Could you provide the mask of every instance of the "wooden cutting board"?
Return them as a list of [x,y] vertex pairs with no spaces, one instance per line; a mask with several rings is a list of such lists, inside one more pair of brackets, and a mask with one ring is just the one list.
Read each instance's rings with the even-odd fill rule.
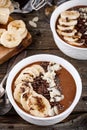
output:
[[[13,48],[7,48],[1,45],[0,46],[0,64],[4,63],[6,61],[12,57],[20,52],[30,45],[32,41],[32,37],[30,33],[28,31],[28,33],[25,39],[22,40],[22,41],[17,47]],[[9,22],[13,20],[13,18],[11,17],[9,17],[9,21],[8,21],[7,25],[1,25],[0,23],[0,28],[4,28],[7,29],[7,26]]]

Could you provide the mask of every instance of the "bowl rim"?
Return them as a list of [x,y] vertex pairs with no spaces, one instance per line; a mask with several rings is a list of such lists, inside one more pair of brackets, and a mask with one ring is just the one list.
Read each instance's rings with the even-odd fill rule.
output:
[[[83,4],[83,6],[85,6],[84,1],[87,3],[87,1],[85,0],[76,1],[76,0],[70,0],[63,3],[57,7],[53,12],[50,19],[50,27],[52,32],[55,38],[56,37],[61,43],[65,44],[66,46],[73,48],[73,49],[77,49],[77,50],[84,50],[87,51],[87,47],[86,48],[78,47],[78,46],[73,46],[73,45],[71,45],[66,42],[60,38],[59,35],[57,34],[56,29],[55,29],[56,21],[58,17],[61,12],[61,9],[63,6],[66,6],[67,4],[72,4],[75,3],[75,5],[74,6],[73,5],[68,8],[67,9],[74,7],[74,6],[78,6]],[[55,23],[53,24],[53,19],[55,20]],[[59,15],[56,15],[56,13]],[[55,17],[55,15],[57,16]],[[87,5],[86,5],[87,6]],[[60,13],[59,12],[60,12]],[[54,25],[55,24],[55,25]],[[57,43],[56,43],[57,44]]]
[[[65,115],[69,113],[69,112],[71,108],[71,113],[77,104],[81,96],[82,90],[82,83],[81,78],[78,72],[72,64],[66,60],[61,57],[55,55],[49,54],[36,54],[34,55],[33,55],[23,59],[23,60],[20,61],[13,67],[8,76],[6,86],[6,91],[9,99],[11,103],[15,110],[20,111],[20,113],[22,113],[24,115],[33,119],[39,120],[43,120],[47,121],[45,120],[50,120],[58,118],[60,118]],[[44,58],[49,57],[47,58],[51,57],[49,58],[53,57],[51,58],[57,58],[57,60],[60,60],[65,63],[72,68],[72,69],[75,73],[78,78],[79,82],[80,89],[79,87],[78,91],[79,89],[79,94],[77,91],[77,86],[76,89],[76,94],[74,99],[72,103],[69,108],[68,108],[63,112],[58,115],[50,117],[45,117],[47,118],[41,117],[37,117],[29,114],[24,111],[18,106],[13,97],[12,92],[11,85],[14,78],[17,73],[24,67],[28,65],[28,64],[25,65],[26,60],[28,62],[29,59],[37,58],[41,58],[39,57],[46,57]],[[21,68],[17,71],[18,66],[22,65],[20,64],[24,64]],[[42,61],[40,60],[35,60],[38,61]],[[14,73],[14,77],[12,77],[13,75]],[[35,62],[34,60],[32,63]],[[65,65],[60,64],[63,66]],[[9,87],[9,85],[10,86],[10,90]],[[49,61],[51,60],[46,60]],[[71,75],[73,76],[72,73]],[[44,59],[43,61],[45,61]],[[30,62],[29,64],[31,64]],[[9,84],[10,82],[10,85]]]

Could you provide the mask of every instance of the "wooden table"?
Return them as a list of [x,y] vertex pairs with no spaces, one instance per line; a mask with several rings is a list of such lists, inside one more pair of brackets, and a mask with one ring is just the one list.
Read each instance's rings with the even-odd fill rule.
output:
[[[83,89],[80,101],[79,102],[72,113],[71,114],[67,119],[60,123],[53,125],[54,126],[42,127],[36,126],[28,123],[19,117],[13,108],[10,111],[10,112],[3,116],[0,116],[0,130],[12,130],[10,129],[17,130],[55,130],[87,130],[87,62],[86,60],[82,61],[81,60],[77,60],[70,58],[62,53],[57,47],[53,39],[52,33],[50,29],[50,26],[49,21],[44,14],[44,9],[40,9],[42,10],[35,12],[35,11],[29,14],[24,14],[26,15],[20,14],[12,14],[12,16],[16,19],[20,19],[24,20],[27,26],[27,27],[32,35],[33,38],[33,42],[32,43],[26,50],[22,51],[22,54],[25,53],[26,55],[26,57],[34,54],[38,54],[42,53],[53,54],[62,57],[72,63],[78,71],[82,79],[83,87]],[[15,56],[8,61],[1,65],[0,66],[0,82],[3,77],[4,77],[9,66],[9,64],[12,64],[13,60],[19,55]],[[31,27],[29,24],[29,20],[31,20],[36,16],[40,17],[39,18],[39,20],[37,23],[37,28]],[[20,56],[21,54],[21,53],[19,54]]]

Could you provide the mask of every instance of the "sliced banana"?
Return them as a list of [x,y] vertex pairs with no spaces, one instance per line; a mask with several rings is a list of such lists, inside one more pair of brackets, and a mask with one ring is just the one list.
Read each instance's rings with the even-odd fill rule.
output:
[[65,36],[64,35],[64,39],[67,41],[69,41],[73,42],[78,40],[78,38],[71,37]]
[[75,29],[70,32],[65,32],[57,29],[57,31],[60,35],[68,37],[70,37],[74,36],[74,34],[78,31]]
[[27,101],[28,99],[31,95],[28,90],[26,91],[22,94],[21,95],[20,101],[22,106],[25,110],[29,112],[29,107]]
[[21,96],[21,94],[25,92],[26,91],[28,91],[30,95],[32,93],[33,89],[31,85],[29,84],[25,85],[27,84],[21,83],[17,85],[16,86],[16,87],[14,91],[14,98],[17,102],[22,103],[20,102]]
[[0,37],[1,39],[1,35],[6,31],[6,29],[0,28]]
[[21,72],[29,75],[33,78],[34,78],[39,75],[36,69],[31,66],[32,67],[28,67],[23,70],[23,71]]
[[8,22],[10,11],[8,8],[0,8],[0,24],[6,24]]
[[0,7],[4,7],[6,4],[7,0],[0,0]]
[[14,10],[14,7],[12,3],[9,7],[9,8],[11,14]]
[[29,111],[31,115],[37,116],[40,117],[44,117],[48,116],[49,111],[51,108],[49,101],[43,96],[34,92],[34,94],[30,96],[27,102],[29,107]]
[[57,28],[62,31],[69,30],[73,30],[74,28],[74,26],[67,26],[57,25]]
[[8,32],[10,31],[5,31],[1,36],[1,44],[4,46],[8,48],[12,48],[18,46],[21,42],[22,41],[21,37],[18,33]]
[[34,78],[35,78],[41,74],[39,73],[44,73],[44,69],[39,65],[33,65],[30,67],[28,67],[22,70],[22,71],[17,78],[15,82],[15,85],[20,83],[21,82],[33,82]]
[[15,85],[16,85],[22,82],[33,82],[33,76],[30,75],[30,73],[20,73],[20,74],[15,81]]
[[18,32],[20,35],[24,35],[23,34],[26,30],[26,28],[25,23],[21,20],[15,20],[9,23],[7,29],[8,27],[8,31],[12,32],[16,32],[14,33]]
[[64,39],[67,41],[75,42],[76,41],[80,38],[81,38],[81,33],[77,33],[79,34],[73,36],[73,37],[64,36]]
[[22,41],[25,37],[26,37],[28,32],[27,30],[27,28],[23,34],[21,34]]
[[77,11],[71,10],[73,11],[68,10],[70,11],[65,11],[61,13],[61,18],[64,19],[68,18],[69,19],[74,20],[72,19],[77,19],[80,15],[81,14]]
[[31,66],[31,71],[35,74],[35,78],[36,77],[40,75],[40,72],[37,70],[38,69],[33,66]]
[[11,5],[11,1],[9,0],[7,0],[5,5],[4,6],[4,7],[9,8]]
[[34,68],[38,70],[38,72],[43,74],[45,72],[43,68],[44,67],[42,67],[39,65],[33,65]]
[[76,41],[76,43],[74,40],[73,42],[69,42],[69,44],[76,46],[81,46],[85,43],[84,42],[80,42]]
[[71,20],[67,21],[66,19],[59,18],[59,23],[60,25],[69,26],[75,26],[77,24],[77,20]]

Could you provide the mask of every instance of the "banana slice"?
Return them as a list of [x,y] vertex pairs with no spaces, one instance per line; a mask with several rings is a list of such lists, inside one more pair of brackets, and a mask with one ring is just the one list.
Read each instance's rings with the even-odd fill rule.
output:
[[30,96],[27,102],[28,106],[29,106],[29,110],[30,114],[38,117],[44,117],[48,116],[49,111],[51,108],[49,101],[43,96],[34,92],[34,94]]
[[[20,73],[20,74],[15,81],[15,85],[16,85],[22,82],[33,82],[33,75],[32,75],[28,72],[26,73],[25,71],[24,73]],[[31,71],[31,73],[32,73],[32,72]]]
[[41,74],[39,73],[44,73],[44,69],[39,65],[33,65],[30,67],[26,67],[28,68],[23,69],[15,81],[15,85],[16,85],[22,82],[33,82],[34,78],[35,78]]
[[42,68],[40,65],[33,65],[33,67],[37,69],[39,73],[40,73],[44,74],[45,70],[44,72],[43,66]]
[[76,41],[80,38],[81,38],[81,33],[78,33],[78,34],[72,37],[64,36],[64,39],[67,41],[75,42]]
[[66,19],[67,18],[71,20],[76,19],[80,16],[80,13],[77,11],[65,11],[61,13],[61,17],[62,19]]
[[9,23],[7,29],[8,27],[8,31],[13,32],[17,33],[15,32],[17,32],[21,35],[23,35],[26,30],[26,28],[25,23],[21,20],[15,20]]
[[69,30],[73,30],[74,28],[74,26],[67,26],[57,25],[57,28],[62,31]]
[[74,36],[74,34],[78,31],[75,29],[70,32],[64,32],[60,30],[57,29],[57,32],[61,35],[68,37],[70,37]]
[[11,4],[9,7],[10,12],[11,14],[14,10],[14,6]]
[[7,0],[0,0],[0,7],[4,7],[6,4]]
[[8,32],[10,31],[5,31],[1,36],[1,44],[4,46],[8,48],[12,48],[18,46],[21,42],[22,41],[21,37],[18,33]]
[[78,38],[70,37],[66,36],[68,37],[64,36],[64,38],[66,41],[70,41],[73,42],[78,40]]
[[22,106],[25,110],[29,112],[29,107],[27,101],[28,99],[31,95],[28,90],[26,91],[22,94],[21,95],[20,101]]
[[13,96],[14,94],[14,98],[17,102],[22,103],[20,101],[21,97],[22,96],[20,95],[26,91],[28,91],[29,94],[31,94],[33,90],[32,86],[29,84],[26,85],[26,83],[21,83],[17,85],[16,86],[16,87],[14,91],[14,92]]
[[6,31],[6,29],[0,28],[0,37],[1,39],[1,35]]
[[26,37],[28,32],[27,29],[26,29],[23,34],[21,34],[22,41],[25,37]]
[[40,75],[40,73],[37,69],[37,67],[36,69],[33,65],[31,68],[31,71],[35,74],[35,78],[36,77]]
[[22,72],[23,73],[27,74],[34,78],[37,76],[39,76],[38,71],[32,66],[30,67],[25,68]]
[[67,42],[70,44],[76,46],[81,46],[85,43],[83,42],[76,42],[78,41],[74,42],[75,41],[71,42]]
[[71,26],[75,26],[77,24],[77,20],[71,20],[67,21],[66,19],[59,18],[59,23],[60,25]]
[[0,24],[6,24],[8,22],[10,11],[8,8],[0,8]]
[[5,5],[4,6],[4,7],[9,8],[11,5],[11,1],[9,0],[7,0]]

